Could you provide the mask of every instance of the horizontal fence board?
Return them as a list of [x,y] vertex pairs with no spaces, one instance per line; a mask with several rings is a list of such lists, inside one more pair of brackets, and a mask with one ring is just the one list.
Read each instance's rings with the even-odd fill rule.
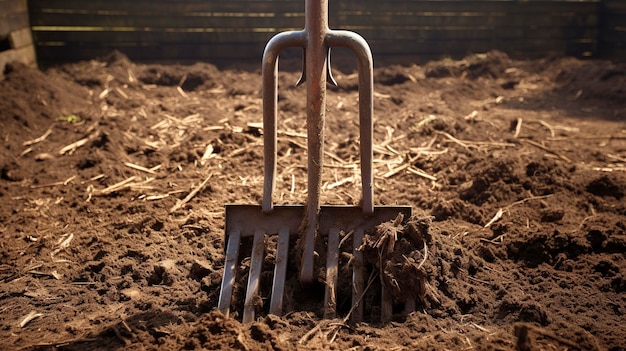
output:
[[[458,43],[451,41],[408,41],[402,40],[391,43],[387,41],[379,41],[377,40],[370,43],[374,57],[378,55],[388,55],[392,56],[409,54],[414,55],[463,55],[472,52],[472,53],[485,52],[493,49],[493,42],[486,40],[472,40],[467,42],[468,45],[459,46]],[[580,54],[586,51],[592,50],[596,47],[594,43],[569,43],[540,40],[511,40],[501,45],[498,49],[504,51],[514,53],[534,52],[546,54],[552,52],[562,52],[572,54]]]
[[[63,25],[101,27],[196,28],[209,27],[227,28],[231,27],[240,28],[274,28],[278,27],[297,28],[303,28],[304,20],[303,16],[284,16],[280,14],[269,16],[256,16],[252,17],[242,16],[214,15],[206,14],[202,16],[132,16],[110,15],[94,15],[46,13],[35,17],[30,23],[34,26],[46,26]],[[438,27],[443,26],[492,26],[505,27],[518,26],[522,27],[535,26],[555,27],[566,25],[594,26],[598,23],[598,14],[592,14],[573,16],[543,14],[539,16],[521,15],[508,15],[504,14],[492,15],[451,16],[415,15],[414,16],[379,14],[370,16],[356,15],[338,16],[339,22],[345,24],[337,26],[343,28],[347,25],[354,26],[366,24],[372,26],[409,26],[414,25]]]
[[[196,43],[200,46],[204,43],[226,43],[239,44],[254,42],[265,42],[273,36],[274,32],[237,32],[233,31],[213,32],[165,32],[147,31],[143,32],[135,31],[95,31],[91,32],[69,31],[52,31],[40,32],[34,31],[36,39],[43,46],[46,42],[65,43],[85,43],[89,42],[114,44],[115,42],[126,43],[138,43],[154,42],[166,45],[180,43]],[[564,28],[534,29],[530,28],[511,28],[507,30],[479,29],[466,28],[447,30],[400,30],[388,29],[382,30],[374,28],[367,29],[357,28],[353,29],[367,40],[385,40],[391,42],[398,40],[437,40],[460,41],[472,39],[483,39],[501,42],[514,39],[523,40],[542,39],[549,38],[553,42],[586,39],[596,40],[598,35],[598,29],[594,27],[584,28],[578,27]]]
[[[60,27],[35,27],[32,28],[39,40],[52,41],[114,41],[118,40],[127,41],[131,40],[170,41],[201,41],[212,40],[225,41],[230,40],[234,42],[255,40],[266,38],[289,28],[285,27],[261,28],[232,27],[220,28],[209,27],[203,28],[120,28],[112,30],[108,28],[90,28],[86,30],[81,27],[64,26]],[[440,27],[418,26],[389,26],[381,27],[380,26],[344,26],[344,28],[358,33],[366,38],[397,39],[415,38],[464,39],[471,37],[507,38],[516,37],[551,37],[555,39],[563,39],[581,37],[595,37],[598,33],[598,26],[525,27],[515,26],[510,27],[490,26],[454,26]]]
[[34,34],[39,42],[50,42],[83,44],[92,43],[97,46],[100,43],[107,43],[107,45],[115,45],[116,42],[121,43],[135,43],[140,46],[143,43],[157,43],[165,45],[180,43],[185,43],[201,45],[213,43],[221,43],[242,44],[259,42],[264,43],[276,33],[272,32],[237,32],[233,31],[196,33],[184,32],[127,31],[95,31],[91,32],[71,31],[53,31],[39,32],[35,31]]
[[189,0],[181,1],[138,0],[128,1],[94,0],[29,0],[30,8],[34,13],[45,12],[55,9],[75,10],[79,9],[84,13],[95,13],[105,11],[111,11],[122,14],[129,15],[170,14],[175,15],[208,12],[220,12],[279,13],[302,12],[304,8],[304,1],[236,1],[232,0],[214,1],[193,1]]
[[206,28],[210,27],[225,28],[247,28],[251,30],[255,28],[303,28],[304,18],[295,16],[285,16],[281,14],[267,14],[263,16],[245,16],[245,14],[219,14],[207,13],[201,16],[166,15],[166,14],[151,16],[108,15],[80,14],[43,13],[32,19],[31,24],[37,26],[69,25],[87,27],[105,27],[109,28],[122,27],[147,28]]
[[600,2],[592,1],[577,2],[567,1],[481,1],[477,0],[467,1],[422,1],[418,0],[414,1],[409,1],[370,0],[366,1],[339,1],[333,6],[341,12],[358,12],[364,14],[374,14],[379,11],[410,12],[419,11],[437,13],[453,12],[457,13],[462,12],[475,13],[512,12],[535,13],[553,12],[556,13],[585,13],[597,11]]
[[516,27],[500,29],[480,29],[468,27],[448,30],[435,29],[427,30],[402,30],[386,29],[382,30],[374,28],[367,29],[359,28],[352,28],[365,38],[373,38],[390,41],[399,40],[417,40],[421,39],[438,40],[456,40],[479,39],[500,40],[504,41],[512,39],[527,40],[548,38],[552,41],[563,41],[581,39],[597,39],[598,29],[594,27],[585,28],[581,27],[557,28],[520,28]]
[[598,17],[597,13],[570,15],[543,13],[538,15],[507,13],[496,13],[452,14],[440,15],[436,14],[414,13],[410,15],[403,14],[385,13],[380,13],[371,15],[338,15],[338,23],[353,25],[359,25],[366,24],[374,26],[386,26],[393,25],[395,26],[414,25],[438,27],[443,26],[492,26],[505,27],[518,26],[522,27],[535,26],[557,27],[563,25],[597,25],[598,21]]
[[614,46],[618,46],[625,47],[626,45],[626,28],[621,29],[623,30],[616,30],[606,31],[602,37],[602,41],[606,43],[609,43]]
[[[483,52],[491,50],[493,44],[490,40],[448,41],[428,40],[426,41],[398,41],[394,43],[390,43],[386,41],[375,41],[370,43],[373,54],[385,55],[412,54],[418,55],[423,54],[443,54],[441,53],[455,54],[473,52]],[[556,43],[551,41],[533,40],[517,41],[519,40],[511,40],[502,46],[502,50],[537,51],[566,51],[568,47],[566,43]]]
[[616,30],[626,30],[626,14],[622,15],[610,15],[605,17],[602,23],[603,27]]
[[607,0],[603,1],[603,6],[605,9],[607,11],[618,14],[626,14],[626,2],[622,0],[618,0],[606,1]]
[[195,45],[189,44],[179,44],[164,46],[160,45],[140,46],[133,45],[127,46],[113,45],[109,46],[105,45],[57,46],[42,47],[38,48],[39,53],[52,58],[50,61],[75,61],[79,57],[95,58],[105,56],[114,50],[118,50],[124,53],[134,60],[226,60],[230,59],[237,60],[261,60],[264,46],[258,43],[250,43],[245,46],[240,45],[226,44]]
[[[174,1],[152,0],[121,1],[99,0],[30,0],[30,6],[32,13],[61,9],[83,13],[110,12],[129,15],[130,14],[168,13],[173,15],[212,11],[228,11],[250,13],[266,11],[274,13],[287,12],[304,12],[304,1],[291,0],[287,1]],[[593,12],[597,6],[598,2],[538,1],[523,2],[513,1],[402,1],[348,1],[330,2],[330,16],[347,11],[358,12],[365,14],[375,14],[380,11],[387,11],[391,9],[397,13],[404,11],[415,11],[439,13],[459,13],[463,12],[472,13],[515,12],[543,13],[547,12],[562,13],[586,13]]]

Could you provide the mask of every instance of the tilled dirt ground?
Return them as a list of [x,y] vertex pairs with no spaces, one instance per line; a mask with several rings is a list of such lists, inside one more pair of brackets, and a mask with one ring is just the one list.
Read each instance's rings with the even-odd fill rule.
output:
[[[513,60],[497,51],[456,60],[443,60],[420,65],[389,65],[375,69],[375,202],[380,205],[408,205],[414,209],[410,224],[386,236],[382,274],[385,284],[395,287],[394,297],[417,297],[417,311],[405,316],[400,310],[389,322],[380,323],[374,307],[363,323],[321,319],[321,305],[300,303],[297,288],[291,289],[289,312],[283,317],[262,315],[248,326],[238,322],[241,306],[234,306],[229,319],[216,310],[224,261],[224,204],[260,204],[262,193],[261,79],[258,68],[219,69],[210,64],[178,65],[135,64],[119,53],[94,61],[66,64],[41,71],[16,64],[8,66],[0,86],[0,120],[2,124],[0,157],[0,348],[5,350],[224,349],[257,350],[626,350],[626,64],[556,57],[530,61]],[[334,72],[340,87],[329,90],[322,199],[325,204],[359,205],[357,75],[348,70]],[[280,72],[277,201],[281,204],[303,204],[306,198],[305,88],[294,88],[299,72]],[[377,241],[381,232],[368,235],[366,253],[378,258]]]

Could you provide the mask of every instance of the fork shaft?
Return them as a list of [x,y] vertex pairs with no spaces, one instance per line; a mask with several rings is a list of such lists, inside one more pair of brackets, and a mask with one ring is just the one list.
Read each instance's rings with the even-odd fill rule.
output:
[[328,30],[328,0],[305,0],[305,30],[307,39],[305,52],[307,65],[306,70],[307,104],[307,117],[308,187],[306,228],[304,237],[302,262],[300,274],[300,283],[307,284],[313,282],[315,236],[316,238],[320,203],[320,196],[324,140],[324,128],[326,104],[327,62],[327,56],[328,48],[325,41]]

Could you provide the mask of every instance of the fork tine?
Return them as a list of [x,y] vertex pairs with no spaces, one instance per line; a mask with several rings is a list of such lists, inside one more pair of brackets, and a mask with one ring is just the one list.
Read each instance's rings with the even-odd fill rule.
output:
[[255,318],[255,300],[258,294],[260,276],[262,267],[264,252],[264,230],[256,230],[254,234],[253,246],[252,251],[246,296],[242,321],[245,323],[253,322]]
[[392,316],[392,297],[385,285],[381,281],[381,290],[382,288],[381,297],[381,322],[386,322],[390,320]]
[[284,227],[280,229],[279,234],[276,252],[276,259],[270,307],[270,313],[279,316],[282,314],[282,309],[284,290],[284,286],[286,278],[289,246],[289,227]]
[[364,290],[364,274],[363,253],[359,249],[363,241],[364,233],[364,228],[357,228],[353,234],[353,260],[352,267],[353,271],[352,280],[352,301],[353,309],[351,319],[354,322],[359,322],[363,320],[363,305],[361,300]]
[[337,303],[336,290],[338,275],[339,238],[340,229],[336,228],[330,228],[328,236],[328,241],[326,269],[326,286],[325,291],[324,314],[324,318],[334,318],[336,315]]
[[230,308],[230,304],[232,296],[233,287],[235,279],[235,271],[238,258],[240,242],[240,231],[237,230],[230,233],[228,241],[225,259],[223,279],[221,284],[218,308],[225,316],[228,316]]
[[409,297],[406,301],[405,303],[404,314],[407,315],[415,311],[416,309],[416,301],[415,297]]

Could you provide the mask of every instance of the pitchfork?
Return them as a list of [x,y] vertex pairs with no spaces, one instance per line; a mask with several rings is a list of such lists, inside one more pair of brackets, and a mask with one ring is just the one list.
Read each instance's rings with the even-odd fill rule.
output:
[[[229,313],[242,237],[253,237],[249,274],[242,320],[245,324],[254,320],[264,253],[264,239],[266,235],[278,235],[278,239],[269,314],[281,315],[287,268],[290,235],[298,235],[302,241],[301,263],[299,269],[299,282],[305,286],[314,282],[315,242],[321,236],[327,238],[327,250],[324,309],[324,316],[329,318],[335,316],[337,309],[336,289],[337,284],[340,231],[353,231],[352,292],[352,319],[360,321],[363,317],[363,305],[361,301],[365,290],[363,255],[359,250],[365,233],[372,233],[376,225],[395,219],[401,212],[407,220],[411,214],[411,208],[404,206],[373,206],[372,142],[373,136],[373,67],[371,51],[366,41],[356,33],[342,30],[331,30],[328,25],[328,0],[305,0],[305,26],[303,30],[279,33],[268,42],[264,52],[262,66],[264,151],[264,187],[262,205],[226,205],[226,234],[227,242],[224,272],[218,306],[225,315]],[[362,195],[361,206],[320,206],[320,192],[321,184],[327,83],[335,84],[330,68],[330,47],[344,47],[349,49],[357,56],[359,83],[360,154],[361,161]],[[275,206],[273,200],[276,177],[278,57],[280,52],[289,47],[300,47],[304,49],[303,73],[298,84],[304,81],[307,89],[308,191],[306,206]],[[381,320],[392,313],[390,298],[383,288]]]

